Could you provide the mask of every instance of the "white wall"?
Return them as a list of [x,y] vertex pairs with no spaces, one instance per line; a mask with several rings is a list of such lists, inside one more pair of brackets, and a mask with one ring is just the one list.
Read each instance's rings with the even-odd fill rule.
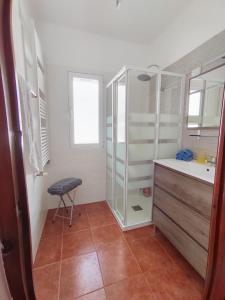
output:
[[40,22],[37,25],[45,52],[48,64],[63,66],[68,68],[75,68],[79,70],[96,72],[104,74],[109,74],[109,78],[123,66],[129,64],[145,67],[148,60],[149,48],[146,46],[125,42],[110,38],[106,38],[99,35],[89,33],[80,31],[67,27],[60,26],[52,23]]
[[159,64],[163,68],[175,62],[179,59],[199,46],[206,41],[225,29],[225,20],[224,16],[225,8],[225,0],[195,0],[183,13],[173,20],[171,24],[153,43],[150,48],[149,62]]
[[[45,183],[43,177],[37,177],[31,170],[27,168],[28,164],[28,153],[24,153],[25,168],[28,198],[31,231],[33,259],[35,258],[36,253],[45,219],[46,215],[46,206],[47,208],[45,197]],[[22,29],[21,16],[19,8],[19,2],[21,6],[24,18],[29,24],[31,16],[31,13],[27,4],[26,0],[18,1],[20,0],[14,0],[13,3],[13,29],[14,51],[15,60],[16,68],[17,73],[21,76],[29,83],[30,78],[27,78],[25,70],[24,54],[23,49]],[[38,104],[37,100],[32,99],[31,106],[33,112],[37,112],[38,110],[37,106]],[[31,116],[38,123],[38,116],[36,113]],[[38,139],[38,132],[34,131],[34,136]],[[26,135],[23,131],[23,139],[26,139]],[[35,142],[39,143],[39,140]]]
[[[82,203],[99,201],[105,199],[105,149],[88,147],[71,148],[69,134],[69,123],[70,125],[68,102],[68,71],[80,72],[103,75],[105,85],[123,65],[135,65],[145,67],[147,63],[148,51],[148,47],[136,44],[129,43],[102,37],[98,35],[77,31],[71,28],[64,27],[49,23],[42,22],[37,24],[39,33],[46,57],[48,73],[48,81],[50,132],[50,151],[51,161],[48,170],[48,185],[64,177],[74,176],[83,178],[83,184],[78,193],[77,198],[77,202]],[[49,207],[53,207],[57,204],[53,197],[49,197]]]

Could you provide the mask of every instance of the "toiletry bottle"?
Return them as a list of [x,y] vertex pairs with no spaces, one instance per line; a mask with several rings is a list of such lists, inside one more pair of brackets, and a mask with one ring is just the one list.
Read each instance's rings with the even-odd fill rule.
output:
[[207,158],[206,153],[202,150],[201,150],[197,153],[196,160],[197,162],[201,164],[205,164],[207,162]]

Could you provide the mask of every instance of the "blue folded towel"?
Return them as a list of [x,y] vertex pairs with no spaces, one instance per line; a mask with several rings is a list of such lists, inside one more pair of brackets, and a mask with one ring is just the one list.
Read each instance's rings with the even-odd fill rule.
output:
[[183,149],[179,151],[178,151],[176,155],[176,159],[179,160],[189,161],[193,160],[193,152],[189,149]]

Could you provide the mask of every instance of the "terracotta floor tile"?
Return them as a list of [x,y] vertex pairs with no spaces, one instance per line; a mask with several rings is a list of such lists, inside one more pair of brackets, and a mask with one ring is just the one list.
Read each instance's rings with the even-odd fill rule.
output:
[[60,267],[60,263],[56,263],[49,265],[36,269],[33,271],[35,291],[36,296],[37,300],[52,299],[58,299],[59,278]]
[[107,300],[129,300],[133,299],[138,300],[159,300],[155,297],[154,299],[151,290],[145,278],[141,273],[140,275],[134,276],[116,283],[105,288],[106,292]]
[[57,235],[61,235],[62,234],[63,226],[63,219],[57,217],[54,223],[51,221],[50,220],[46,220],[43,230],[41,238],[51,238]]
[[88,217],[90,226],[93,227],[97,227],[109,225],[117,223],[111,212],[103,210],[99,210],[101,211],[94,211],[88,212]]
[[154,232],[154,227],[153,225],[149,225],[141,228],[133,229],[135,230],[130,230],[123,232],[124,236],[127,240],[130,243],[137,239],[139,239],[145,237],[153,236]]
[[160,244],[163,248],[170,256],[174,262],[180,269],[184,271],[189,279],[193,281],[194,286],[199,290],[199,292],[203,293],[204,285],[204,281],[201,277],[185,259],[171,243],[160,233],[155,236],[155,237]]
[[119,242],[117,243],[105,245],[98,249],[98,255],[99,261],[101,268],[104,284],[105,286],[116,282],[126,278],[137,274],[141,272],[140,268],[125,242]]
[[102,279],[100,270],[98,262],[97,254],[94,253],[87,254],[68,259],[62,261],[62,266],[60,288],[60,300],[71,300],[77,297],[81,296],[99,289],[103,287]]
[[201,300],[202,294],[195,287],[184,272],[177,268],[165,269],[162,265],[157,272],[148,271],[145,275],[148,281],[151,288],[156,294],[163,295],[165,299],[172,300]]
[[[57,299],[59,285],[60,285],[60,300],[74,299],[87,300],[114,300],[140,300],[144,299],[159,300],[200,300],[204,285],[204,281],[174,247],[160,232],[155,235],[153,226],[148,226],[126,232],[122,232],[106,203],[103,201],[85,205],[75,205],[73,224],[70,229],[67,220],[56,219],[56,223],[52,225],[51,220],[55,210],[49,210],[35,262],[34,277],[38,300],[47,299]],[[61,258],[62,244],[63,248],[62,275],[59,283],[59,262]],[[103,289],[103,280],[106,287]],[[65,213],[62,208],[60,212]]]
[[94,292],[88,294],[80,297],[75,299],[80,300],[106,300],[106,297],[104,289],[99,289],[101,290],[98,290]]
[[170,257],[177,261],[182,258],[182,260],[184,260],[180,253],[178,251],[169,241],[169,240],[164,237],[161,233],[157,233],[154,237],[168,254],[170,255]]
[[90,204],[75,204],[74,208],[75,212],[82,213],[86,213],[87,211],[87,206]]
[[106,202],[107,201],[99,201],[101,202],[90,203],[85,205],[86,211],[89,212],[98,212],[104,210],[102,211],[107,211],[109,212],[110,210]]
[[57,236],[49,238],[44,238],[40,240],[40,242],[37,253],[34,266],[36,267],[41,266],[59,261],[61,258],[61,252],[62,240],[62,236],[58,235]]
[[193,268],[191,273],[189,273],[189,279],[192,283],[195,288],[203,295],[204,288],[205,282],[201,276],[200,276]]
[[[166,293],[168,292],[163,291],[159,290],[161,291],[152,291],[152,300],[176,300],[173,297],[173,295]],[[189,300],[193,300],[195,299],[191,299]]]
[[167,263],[168,259],[170,259],[170,258],[166,252],[161,248],[159,244],[154,238],[150,237],[145,237],[147,238],[138,239],[133,241],[130,245],[131,248],[133,252],[141,267],[142,271],[146,271],[151,268],[154,268],[155,262],[155,261],[159,261],[162,265]]
[[92,234],[95,245],[98,248],[106,244],[114,243],[118,243],[118,242],[123,240],[123,236],[122,233],[117,224],[112,224],[114,225],[110,225],[101,227],[93,228],[92,230]]
[[85,230],[83,231],[75,232],[63,235],[63,242],[62,255],[62,259],[63,259],[83,254],[88,253],[95,251],[95,249],[90,230]]
[[87,229],[89,228],[89,224],[88,217],[85,211],[75,210],[75,211],[73,214],[72,226],[70,228],[69,225],[69,219],[64,219],[64,223],[63,232],[65,234],[72,232],[75,232]]

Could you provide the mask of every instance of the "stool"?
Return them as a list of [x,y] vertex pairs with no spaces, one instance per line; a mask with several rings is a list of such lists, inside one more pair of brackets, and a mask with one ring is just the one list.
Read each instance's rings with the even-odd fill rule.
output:
[[[78,186],[82,184],[82,180],[77,178],[65,178],[55,183],[48,188],[48,193],[52,195],[58,195],[60,198],[58,205],[58,206],[54,215],[52,222],[55,222],[56,217],[58,217],[65,218],[70,220],[69,226],[71,227],[72,223],[73,214],[74,202],[76,194],[77,188]],[[72,205],[71,206],[70,217],[66,217],[58,214],[59,209],[61,205],[62,202],[64,206],[67,212],[68,212],[63,196],[65,196],[66,194],[68,198]],[[68,193],[74,190],[74,191],[73,199],[70,194]]]

